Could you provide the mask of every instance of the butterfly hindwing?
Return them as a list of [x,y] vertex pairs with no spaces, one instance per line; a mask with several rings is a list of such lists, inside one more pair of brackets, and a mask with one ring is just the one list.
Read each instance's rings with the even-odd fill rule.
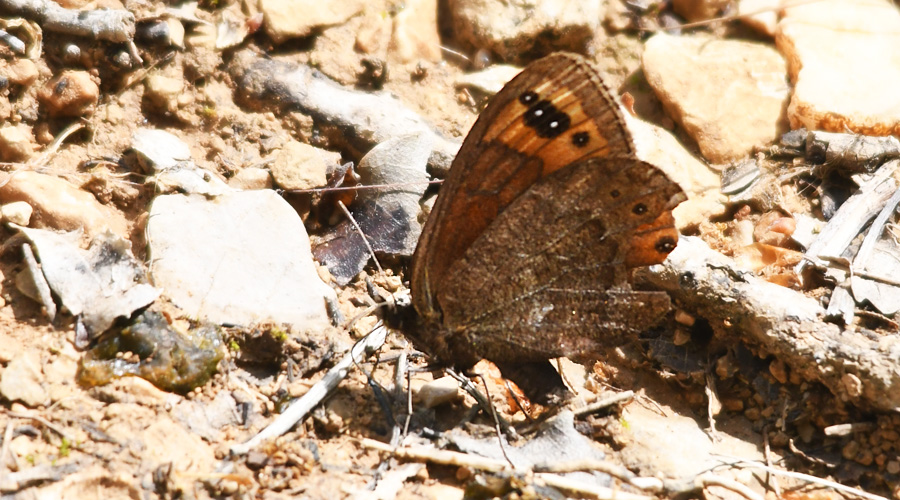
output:
[[[480,351],[484,356],[488,344],[508,344],[520,336],[529,347],[540,345],[545,358],[584,351],[584,345],[576,345],[576,337],[590,338],[592,343],[605,336],[643,327],[669,308],[659,308],[659,296],[633,302],[632,312],[623,311],[621,296],[638,293],[629,291],[630,259],[637,252],[660,263],[674,246],[659,244],[646,249],[631,247],[637,228],[653,226],[653,230],[645,234],[664,243],[678,238],[674,225],[653,225],[661,220],[671,220],[671,211],[680,199],[682,190],[651,164],[633,160],[591,159],[567,167],[539,181],[508,207],[470,247],[434,297],[442,313],[445,326],[477,337]],[[532,354],[506,349],[507,355],[531,359]],[[607,290],[618,290],[618,295],[610,295]]]

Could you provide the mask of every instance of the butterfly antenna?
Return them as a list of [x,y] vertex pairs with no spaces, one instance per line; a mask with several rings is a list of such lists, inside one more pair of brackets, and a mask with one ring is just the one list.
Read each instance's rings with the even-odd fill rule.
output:
[[[405,366],[403,367],[406,368],[405,373],[406,383],[407,389],[406,393],[407,413],[404,424],[403,435],[404,437],[408,435],[410,422],[411,422],[411,417],[413,413],[412,392],[411,389],[411,371]],[[405,352],[403,355],[405,360]]]
[[[497,414],[494,405],[490,402],[489,395],[489,391],[487,397],[480,392],[477,389],[468,377],[449,368],[444,370],[458,382],[464,390],[474,398],[481,409],[493,417],[501,451],[504,457],[515,470],[515,466],[508,457],[502,437],[502,434],[510,435],[513,431],[508,422]],[[488,391],[487,385],[483,376],[479,374],[473,374],[480,378],[485,387],[485,391]]]
[[490,410],[495,426],[495,432],[498,439],[498,443],[502,454],[504,458],[515,471],[515,465],[508,456],[506,451],[500,424],[500,421],[497,414],[495,405],[491,401],[488,386],[485,377],[481,374],[475,374],[480,379],[486,394],[486,398],[489,403]]
[[349,331],[357,322],[363,318],[368,316],[380,308],[386,307],[390,304],[387,302],[382,302],[371,305],[364,310],[352,317],[346,324],[343,328],[344,329]]
[[374,251],[369,242],[368,239],[355,219],[342,201],[338,201],[338,204],[358,233],[361,237],[370,255],[373,259],[378,270],[383,277],[385,273],[379,261],[375,255]]

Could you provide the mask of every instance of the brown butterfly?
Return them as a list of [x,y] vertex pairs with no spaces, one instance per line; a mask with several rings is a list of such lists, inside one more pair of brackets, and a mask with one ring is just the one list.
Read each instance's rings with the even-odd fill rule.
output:
[[678,243],[671,210],[684,199],[683,191],[659,169],[638,159],[618,103],[593,66],[579,55],[558,53],[533,62],[495,96],[473,126],[454,161],[418,243],[411,273],[412,301],[418,316],[408,335],[440,364],[467,369],[484,357],[493,362],[530,397],[540,402],[565,388],[549,360],[559,356],[584,357],[622,341],[625,335],[652,327],[669,311],[669,297],[664,293],[631,290],[631,269],[662,262]]

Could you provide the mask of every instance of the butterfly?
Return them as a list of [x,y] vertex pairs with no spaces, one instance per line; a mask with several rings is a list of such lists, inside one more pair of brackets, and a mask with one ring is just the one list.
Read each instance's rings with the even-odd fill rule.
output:
[[669,296],[663,292],[635,291],[630,286],[632,269],[662,262],[679,241],[671,210],[684,199],[684,192],[658,168],[639,159],[619,105],[593,64],[576,54],[557,53],[533,62],[494,96],[471,129],[454,160],[420,238],[413,258],[410,279],[414,314],[404,328],[414,344],[439,364],[466,370],[483,358],[491,361],[528,396],[539,403],[564,393],[565,387],[549,360],[560,356],[587,357],[657,324],[670,308]]

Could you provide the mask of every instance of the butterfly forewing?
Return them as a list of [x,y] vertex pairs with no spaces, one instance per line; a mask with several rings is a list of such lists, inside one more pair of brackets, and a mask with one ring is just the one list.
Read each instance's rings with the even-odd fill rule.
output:
[[593,66],[578,55],[553,54],[530,65],[497,94],[473,126],[453,163],[434,208],[426,224],[414,257],[412,275],[413,301],[417,310],[427,318],[439,315],[434,298],[449,270],[504,209],[540,179],[568,165],[591,158],[609,157],[634,158],[634,148],[617,103]]

